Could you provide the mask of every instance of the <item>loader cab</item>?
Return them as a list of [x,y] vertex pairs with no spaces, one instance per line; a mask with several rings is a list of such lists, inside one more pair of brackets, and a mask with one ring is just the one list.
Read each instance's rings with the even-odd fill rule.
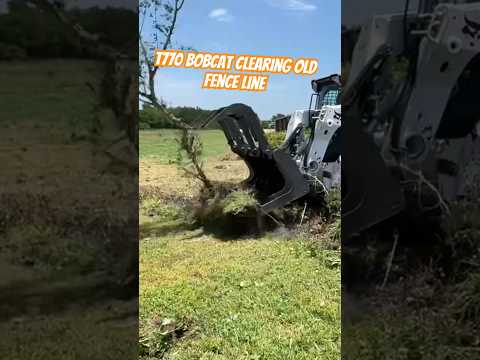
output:
[[[329,146],[328,141],[332,136],[339,139],[338,125],[340,122],[341,113],[340,96],[340,76],[335,74],[324,78],[313,80],[311,84],[313,91],[308,110],[296,110],[290,117],[286,131],[285,139],[280,148],[286,151],[290,156],[298,161],[298,166],[304,169],[319,168],[319,163],[326,162],[335,162],[339,157],[339,140],[335,141],[335,146]],[[319,118],[328,125],[329,129],[321,129],[316,127]]]
[[[328,163],[334,163],[338,161],[340,157],[340,151],[341,127],[338,126],[341,120],[341,79],[339,75],[335,74],[324,78],[312,80],[311,84],[313,92],[310,102],[309,111],[309,131],[306,135],[308,144],[306,150],[307,155],[304,159],[303,167],[312,168],[311,164]],[[325,119],[332,119],[327,121],[329,127],[325,128],[323,122]],[[321,124],[317,124],[319,119],[323,119]]]
[[311,84],[313,92],[310,103],[309,109],[313,111],[318,111],[325,105],[340,105],[340,96],[341,82],[340,76],[335,74],[321,79],[312,80]]

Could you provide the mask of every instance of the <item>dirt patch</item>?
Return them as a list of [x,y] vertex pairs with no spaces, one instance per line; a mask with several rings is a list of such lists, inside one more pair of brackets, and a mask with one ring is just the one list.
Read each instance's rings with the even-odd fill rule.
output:
[[[140,160],[140,187],[145,189],[155,187],[158,198],[169,198],[174,194],[181,197],[187,198],[191,198],[201,189],[201,184],[197,181],[190,178],[175,164],[161,164],[150,161]],[[246,179],[249,173],[247,167],[243,161],[239,159],[231,160],[223,160],[220,158],[210,158],[205,164],[205,171],[208,178],[213,181],[229,183],[238,183]]]

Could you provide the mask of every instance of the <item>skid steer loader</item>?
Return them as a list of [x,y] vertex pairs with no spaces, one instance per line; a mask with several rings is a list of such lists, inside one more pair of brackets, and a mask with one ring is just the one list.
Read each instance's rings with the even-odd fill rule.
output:
[[340,84],[340,75],[332,75],[327,77],[312,81],[311,85],[314,92],[311,96],[309,110],[297,110],[291,115],[283,144],[277,149],[272,148],[266,138],[259,119],[250,107],[243,104],[234,104],[220,110],[216,117],[225,134],[232,151],[240,156],[249,167],[250,175],[246,181],[247,185],[255,190],[262,211],[266,213],[286,205],[307,195],[323,195],[333,187],[340,185],[340,131],[341,127]]
[[408,213],[441,215],[448,212],[448,204],[465,195],[467,182],[479,168],[472,166],[479,148],[477,123],[480,118],[480,107],[478,103],[478,85],[480,81],[480,2],[421,0],[413,11],[407,1],[403,12],[373,17],[362,27],[351,58],[342,60],[343,64],[350,63],[350,69],[342,100],[344,111],[344,141],[349,145],[343,156],[342,211],[342,238],[348,238],[384,221],[407,209]]

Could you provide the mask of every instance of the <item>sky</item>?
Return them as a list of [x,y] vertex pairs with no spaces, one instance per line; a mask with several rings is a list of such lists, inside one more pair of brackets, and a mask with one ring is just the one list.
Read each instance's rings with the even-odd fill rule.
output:
[[[312,79],[340,72],[341,49],[340,42],[340,0],[247,0],[243,1],[229,0],[185,0],[185,4],[179,16],[177,28],[174,37],[174,47],[189,46],[199,51],[217,52],[238,54],[271,55],[297,57],[313,57],[319,60],[319,70],[312,76],[271,74],[267,91],[261,93],[225,90],[201,89],[204,70],[172,68],[161,68],[157,74],[157,94],[171,106],[198,106],[205,109],[215,109],[235,103],[242,102],[252,107],[262,120],[270,119],[273,115],[279,113],[288,114],[298,109],[308,108],[312,91],[310,83]],[[148,23],[145,23],[144,31],[148,29]]]

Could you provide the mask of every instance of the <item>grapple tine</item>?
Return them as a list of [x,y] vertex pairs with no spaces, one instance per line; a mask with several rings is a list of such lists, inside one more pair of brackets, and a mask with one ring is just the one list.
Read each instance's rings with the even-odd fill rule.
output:
[[218,114],[217,118],[226,136],[232,151],[241,156],[248,166],[250,171],[250,176],[247,180],[247,184],[255,189],[262,210],[268,212],[281,207],[309,193],[309,185],[298,169],[296,164],[288,154],[279,149],[273,150],[270,146],[260,125],[260,121],[251,108],[243,104],[234,104],[225,108]]

